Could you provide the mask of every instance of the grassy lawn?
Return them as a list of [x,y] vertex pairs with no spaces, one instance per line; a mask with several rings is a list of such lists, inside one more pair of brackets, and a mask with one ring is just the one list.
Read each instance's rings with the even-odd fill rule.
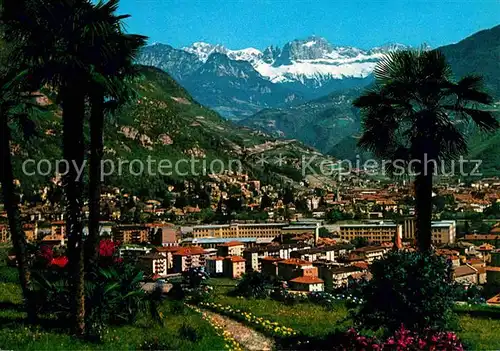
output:
[[214,286],[215,302],[225,305],[230,305],[236,308],[251,312],[255,315],[261,317],[274,321],[310,336],[321,336],[340,328],[343,330],[347,328],[350,323],[342,321],[347,315],[347,308],[341,303],[337,304],[334,310],[328,310],[321,306],[307,302],[289,306],[281,302],[270,299],[246,299],[230,296],[227,293],[232,289],[227,282],[217,279],[212,279],[208,282]]
[[500,314],[498,319],[474,317],[470,315],[466,314],[459,317],[461,329],[458,333],[459,337],[463,340],[467,347],[473,350],[500,350],[500,335],[498,331],[500,330]]
[[154,349],[197,350],[224,349],[224,340],[216,334],[214,329],[197,313],[175,302],[166,301],[161,309],[165,320],[164,326],[160,326],[151,321],[147,316],[141,316],[135,324],[131,326],[109,327],[103,342],[99,344],[80,341],[72,338],[66,334],[64,330],[57,327],[39,326],[33,327],[25,325],[24,321],[25,313],[20,311],[21,305],[21,292],[17,285],[10,283],[0,283],[0,349],[45,350],[66,350],[70,349],[87,350],[115,350],[138,349],[142,347],[144,342],[151,342]]
[[[251,300],[228,296],[227,293],[232,289],[227,281],[213,279],[209,282],[214,286],[214,291],[216,295],[215,302],[231,306],[252,312],[253,314],[279,323],[311,336],[321,336],[337,329],[346,330],[350,326],[349,321],[344,320],[348,313],[347,308],[340,302],[332,312],[322,307],[311,303],[302,303],[291,306],[270,299],[262,300]],[[485,350],[500,349],[500,312],[500,308],[475,306],[457,306],[458,319],[461,330],[457,333],[468,348],[474,350]]]
[[0,349],[23,350],[132,350],[146,348],[144,342],[151,344],[151,349],[200,350],[224,350],[225,343],[223,337],[217,335],[213,327],[197,313],[186,307],[181,303],[166,300],[160,309],[164,317],[164,326],[157,325],[147,316],[140,316],[135,324],[130,326],[113,326],[109,327],[104,337],[103,343],[93,343],[81,341],[70,337],[63,328],[56,325],[57,321],[48,319],[39,326],[29,326],[24,323],[25,314],[22,310],[21,291],[19,285],[15,283],[17,271],[13,268],[5,266],[5,261],[0,247]]

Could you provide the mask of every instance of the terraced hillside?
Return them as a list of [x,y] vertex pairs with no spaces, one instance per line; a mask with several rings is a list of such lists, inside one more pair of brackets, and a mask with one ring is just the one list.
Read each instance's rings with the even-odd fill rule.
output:
[[[213,171],[220,171],[222,163],[227,169],[232,159],[232,170],[237,170],[239,161],[244,169],[258,179],[270,181],[282,178],[298,182],[302,180],[300,169],[300,161],[303,155],[317,155],[319,162],[324,158],[315,151],[294,140],[283,141],[271,137],[262,132],[239,126],[223,119],[215,112],[200,105],[166,73],[156,68],[141,66],[141,76],[132,83],[138,97],[134,101],[123,107],[113,116],[109,116],[105,130],[105,158],[109,160],[106,170],[110,171],[111,161],[114,161],[115,173],[104,179],[106,183],[121,186],[133,192],[153,194],[170,182],[195,177],[203,177],[205,168],[209,172],[211,162],[216,159],[221,160],[213,164]],[[60,158],[61,128],[61,110],[47,98],[39,98],[39,103],[49,107],[49,111],[32,116],[37,135],[28,141],[22,139],[21,133],[17,132],[13,147],[16,163],[16,173],[26,189],[36,189],[54,175],[53,173],[42,176],[29,176],[22,173],[22,162],[27,159],[33,159],[37,162],[42,159],[47,159],[53,165],[56,160]],[[271,161],[278,155],[285,157],[286,161],[277,166]],[[118,160],[133,162],[133,166],[122,162],[122,171],[119,175]],[[146,175],[148,158],[154,171]],[[139,173],[141,162],[145,165],[141,177],[130,173]],[[162,168],[162,175],[157,171],[161,159],[166,168]],[[34,171],[34,166],[30,164],[30,173]],[[257,162],[265,157],[268,162]],[[47,169],[48,165],[44,165],[43,170]],[[176,162],[179,167],[175,169]]]

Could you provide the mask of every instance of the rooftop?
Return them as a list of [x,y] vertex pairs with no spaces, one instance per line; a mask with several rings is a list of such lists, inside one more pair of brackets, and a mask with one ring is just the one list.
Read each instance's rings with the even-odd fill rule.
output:
[[305,284],[316,284],[323,283],[325,282],[321,279],[317,277],[306,276],[302,276],[293,279],[289,281],[291,282]]
[[219,245],[219,246],[223,247],[227,247],[242,246],[245,244],[239,241],[230,241]]
[[279,262],[279,264],[293,265],[297,265],[302,266],[311,265],[312,263],[308,261],[294,258],[289,258],[291,259],[286,259],[282,261]]

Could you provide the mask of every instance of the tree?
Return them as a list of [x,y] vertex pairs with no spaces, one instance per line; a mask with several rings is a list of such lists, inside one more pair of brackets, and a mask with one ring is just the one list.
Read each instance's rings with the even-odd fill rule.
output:
[[28,321],[32,323],[36,318],[36,313],[33,303],[33,293],[31,284],[30,273],[26,249],[26,240],[25,235],[21,226],[20,215],[18,205],[18,197],[15,192],[14,179],[10,146],[11,138],[10,122],[14,119],[27,122],[27,117],[23,108],[19,111],[20,106],[27,97],[23,93],[19,78],[22,74],[18,72],[18,67],[12,67],[2,56],[0,72],[0,180],[2,187],[2,192],[4,205],[7,213],[10,233],[13,246],[15,252],[20,284],[22,289],[24,302],[27,313]]
[[405,327],[414,330],[423,330],[427,328],[442,330],[448,330],[450,319],[454,302],[453,270],[450,262],[440,256],[428,254],[424,252],[391,251],[384,258],[374,261],[370,269],[373,278],[362,288],[361,296],[364,301],[355,314],[355,320],[361,323],[365,328],[386,328],[390,331],[397,330],[403,323]]
[[90,122],[90,150],[89,183],[89,234],[86,241],[86,261],[89,268],[97,261],[97,245],[99,237],[100,204],[101,186],[101,166],[103,154],[103,139],[104,117],[107,107],[111,106],[115,109],[117,104],[122,104],[127,101],[132,94],[126,83],[127,78],[132,77],[136,73],[133,67],[133,61],[137,52],[145,43],[145,36],[125,34],[122,29],[122,21],[129,15],[117,16],[115,13],[118,7],[118,0],[111,0],[105,3],[101,1],[93,7],[94,22],[102,24],[96,30],[96,38],[92,46],[93,70],[93,78],[90,83],[90,101],[91,105]]
[[427,252],[431,246],[432,189],[433,176],[438,170],[438,163],[451,160],[467,152],[466,139],[457,121],[465,122],[470,120],[483,131],[492,131],[497,129],[499,125],[492,113],[479,107],[492,104],[492,97],[482,91],[482,78],[477,76],[467,76],[456,82],[452,81],[452,71],[443,54],[439,51],[409,50],[389,53],[379,62],[374,70],[375,85],[354,101],[353,105],[361,109],[363,117],[363,133],[357,145],[382,159],[394,161],[387,168],[392,175],[402,175],[395,165],[403,163],[407,167],[406,171],[415,175],[414,185],[416,202],[416,233],[419,249]]
[[351,244],[355,246],[355,248],[359,248],[368,246],[369,244],[369,242],[367,238],[363,237],[355,237],[355,238],[351,240]]
[[76,335],[83,335],[85,329],[83,245],[83,219],[82,210],[83,180],[76,170],[84,168],[84,121],[87,99],[95,91],[89,92],[91,87],[96,88],[96,76],[102,79],[101,65],[99,60],[108,60],[109,51],[96,44],[104,30],[109,30],[107,19],[103,20],[101,11],[104,7],[101,2],[96,6],[89,0],[18,0],[4,0],[3,16],[6,36],[9,41],[17,43],[19,48],[17,55],[30,70],[30,76],[42,85],[48,85],[57,92],[57,100],[61,103],[63,112],[63,157],[70,164],[63,180],[66,199],[66,219],[71,292],[72,329]]

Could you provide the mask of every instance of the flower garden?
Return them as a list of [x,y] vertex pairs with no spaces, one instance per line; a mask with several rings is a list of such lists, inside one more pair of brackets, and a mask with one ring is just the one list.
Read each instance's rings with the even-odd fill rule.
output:
[[230,306],[209,302],[200,302],[200,307],[208,309],[215,312],[229,317],[244,323],[244,324],[249,325],[266,334],[275,337],[287,337],[297,335],[297,332],[291,328],[269,320],[262,317],[255,316],[253,313],[234,308]]

